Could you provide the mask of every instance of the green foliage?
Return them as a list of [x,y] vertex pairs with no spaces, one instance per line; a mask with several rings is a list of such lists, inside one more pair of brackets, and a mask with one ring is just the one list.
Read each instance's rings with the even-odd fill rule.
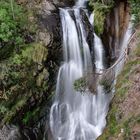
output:
[[[47,68],[44,68],[44,62],[47,58],[47,49],[40,43],[35,43],[32,38],[35,33],[37,29],[37,25],[35,22],[36,18],[35,18],[33,9],[24,7],[24,8],[20,5],[16,4],[16,0],[0,0],[0,126],[6,123],[10,123],[12,121],[16,118],[16,121],[21,123],[28,124],[28,121],[34,117],[37,113],[36,106],[41,104],[44,96],[43,95],[46,90],[48,90],[48,85],[44,77],[46,78],[48,74]],[[35,104],[32,108],[31,113],[25,113],[29,111],[25,109],[29,107],[31,101]],[[17,118],[17,114],[20,114]]]
[[[26,112],[24,109],[28,105],[27,102],[31,99],[35,101],[39,101],[35,104],[37,104],[41,103],[43,94],[48,88],[48,84],[44,78],[48,75],[48,71],[42,66],[42,64],[45,60],[47,56],[47,49],[39,43],[31,43],[27,45],[25,45],[22,49],[20,53],[18,53],[14,52],[12,56],[6,60],[3,60],[0,64],[0,117],[0,124],[3,123],[8,123],[13,120],[15,116],[19,113],[20,110],[24,110]],[[27,116],[21,116],[19,117],[24,124],[27,124],[30,119],[32,119],[33,118],[29,116],[35,116],[35,113],[30,114],[27,114]]]
[[108,120],[111,120],[111,122],[108,128],[109,128],[109,130],[112,135],[116,133],[117,129],[117,124],[116,115],[116,111],[117,113],[116,106],[115,108],[114,106],[109,114]]
[[133,21],[135,25],[139,23],[140,21],[140,1],[138,0],[129,0],[129,2],[131,6],[131,14],[135,16],[134,17]]
[[0,106],[0,110],[1,114],[4,114],[9,111],[8,110],[5,106]]
[[[107,126],[103,134],[97,139],[99,140],[118,139],[118,138],[121,139],[125,140],[129,139],[133,132],[133,128],[136,124],[140,123],[140,117],[139,113],[134,114],[130,111],[129,115],[128,115],[124,117],[124,112],[121,108],[120,104],[122,105],[124,101],[128,96],[129,98],[128,89],[130,93],[129,87],[130,89],[134,81],[131,81],[130,76],[135,76],[135,73],[139,72],[135,69],[139,69],[136,67],[139,66],[140,62],[139,60],[140,44],[138,44],[138,46],[130,57],[130,59],[125,65],[123,70],[119,76],[118,77],[117,83],[116,86],[116,93],[113,99],[112,103],[110,107],[110,110],[107,117]],[[121,131],[122,130],[125,132],[121,133]]]
[[80,78],[74,82],[74,89],[77,91],[82,93],[85,92],[85,91],[87,87],[87,80],[83,77],[81,78]]
[[38,113],[40,108],[38,108],[32,111],[27,112],[24,116],[23,121],[22,119],[23,123],[23,124],[27,125],[30,121],[30,120],[34,118],[35,120],[35,115],[36,117]]
[[25,13],[22,7],[18,5],[14,1],[8,0],[1,0],[0,3],[0,59],[7,58],[15,48],[15,46],[17,50],[24,42],[24,36],[22,35],[25,29],[25,28],[27,21],[26,17],[24,13]]
[[113,6],[114,5],[114,1],[112,0],[105,1],[95,0],[97,1],[93,0],[90,0],[89,5],[93,10],[94,12],[94,16],[96,20],[94,21],[94,25],[95,33],[96,31],[97,35],[101,35],[103,32],[104,26],[104,22],[106,14],[108,13]]
[[[134,52],[137,57],[140,57],[140,43],[139,43],[136,50],[134,51],[136,52]],[[137,37],[140,38],[140,35]],[[138,62],[140,63],[139,60]]]
[[101,3],[105,5],[112,6],[114,4],[114,0],[91,0],[92,3],[99,2],[97,3]]
[[105,16],[104,12],[100,11],[95,11],[95,15],[96,19],[100,19],[99,20],[95,20],[94,25],[94,29],[97,34],[97,35],[101,35],[103,32],[104,28],[104,24]]
[[[107,93],[109,93],[113,87],[112,84],[114,82],[109,80],[111,79],[101,79],[100,83],[99,81],[100,85],[103,85],[105,90],[106,90]],[[112,78],[111,80],[113,80]]]

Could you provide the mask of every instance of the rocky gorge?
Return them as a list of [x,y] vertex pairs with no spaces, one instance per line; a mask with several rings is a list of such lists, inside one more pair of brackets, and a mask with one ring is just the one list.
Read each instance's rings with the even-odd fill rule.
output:
[[[72,7],[76,1],[70,0],[16,0],[16,4],[21,6],[25,9],[28,22],[27,31],[24,32],[24,37],[25,39],[23,47],[18,50],[16,49],[11,53],[7,55],[4,47],[0,47],[1,50],[0,55],[0,104],[0,140],[25,140],[29,138],[32,140],[42,140],[44,136],[47,140],[52,140],[48,121],[50,109],[55,91],[56,85],[56,80],[57,74],[63,58],[62,37],[62,27],[59,14],[59,8],[68,7]],[[108,58],[107,63],[109,67],[118,57],[122,39],[127,29],[130,19],[130,8],[127,0],[115,0],[115,3],[113,7],[109,8],[109,12],[105,16],[103,31],[101,34],[102,41],[105,47],[105,54]],[[88,20],[88,18],[81,8],[81,12],[83,19],[84,25],[86,29],[87,34],[86,39],[90,47],[94,37],[92,34],[94,31],[91,25]],[[94,49],[91,46],[90,50],[94,61]],[[94,11],[90,6],[91,12]]]

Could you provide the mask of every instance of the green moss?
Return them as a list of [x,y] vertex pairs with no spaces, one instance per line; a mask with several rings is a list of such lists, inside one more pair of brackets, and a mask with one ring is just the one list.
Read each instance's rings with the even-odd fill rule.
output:
[[101,35],[102,34],[104,29],[104,25],[105,15],[103,11],[96,11],[94,12],[95,16],[96,17],[94,18],[99,20],[95,20],[94,25],[94,29],[97,34],[97,35]]
[[111,134],[115,134],[115,133],[117,129],[117,123],[115,113],[116,115],[116,108],[113,108],[110,114],[109,113],[109,118],[107,119],[111,120],[110,127],[109,125],[109,130]]
[[89,5],[94,12],[94,16],[96,20],[94,22],[94,29],[97,35],[101,35],[103,33],[104,27],[104,23],[106,15],[110,10],[113,6],[114,5],[114,1],[113,0],[107,1],[109,2],[105,1],[105,2],[97,0],[97,1],[90,0]]
[[[134,51],[135,55],[138,57],[140,57],[140,42],[137,47]],[[138,63],[140,63],[139,61]],[[139,37],[140,37],[140,36],[139,35]]]
[[[103,135],[98,138],[98,140],[107,140],[111,138],[117,139],[118,137],[119,134],[120,136],[119,138],[123,140],[129,139],[132,133],[133,133],[132,130],[132,129],[135,125],[136,124],[140,123],[138,122],[137,121],[139,117],[139,116],[134,117],[130,116],[129,118],[122,120],[118,123],[118,122],[115,124],[110,126],[110,125],[107,127]],[[120,131],[124,130],[123,131],[123,132]],[[113,119],[112,117],[111,119]]]
[[[48,75],[47,67],[45,69],[45,63],[47,59],[48,52],[46,48],[41,44],[43,43],[33,41],[34,36],[38,30],[38,26],[36,23],[35,7],[31,8],[24,6],[16,4],[15,0],[12,2],[14,8],[12,12],[11,6],[9,0],[1,0],[0,3],[0,43],[0,125],[14,121],[14,119],[17,119],[16,122],[21,121],[25,117],[24,123],[25,121],[28,125],[27,121],[36,116],[37,111],[35,111],[37,107],[41,104],[45,93],[48,89],[48,84],[46,79]],[[30,102],[35,101],[35,104],[30,111],[31,111],[32,117],[21,116],[27,112],[26,108],[30,107]],[[30,116],[30,112],[29,115],[26,116]]]
[[25,13],[26,13],[24,8],[22,6],[18,5],[17,5],[15,1],[11,1],[13,2],[11,4],[9,0],[1,0],[0,3],[0,38],[0,45],[1,43],[0,52],[0,61],[4,59],[6,59],[11,56],[12,53],[20,49],[20,48],[24,43],[26,39],[25,40],[25,36],[28,32],[26,29],[28,23],[28,19],[25,17],[27,17]]
[[[124,139],[122,140],[129,139],[132,132],[132,127],[136,124],[140,122],[140,118],[139,115],[135,116],[132,115],[134,114],[128,114],[130,115],[124,118],[122,114],[120,109],[119,104],[122,103],[127,96],[128,91],[132,84],[132,82],[130,79],[130,75],[135,75],[136,69],[136,68],[140,63],[139,54],[140,48],[138,43],[138,46],[131,55],[129,60],[128,61],[125,65],[123,70],[119,76],[118,77],[116,87],[116,93],[114,97],[111,105],[110,110],[107,117],[107,126],[104,131],[103,135],[102,135],[97,139],[100,140],[107,140],[111,138],[113,139],[117,139],[118,137],[118,135],[120,135],[119,139]],[[124,130],[124,132],[121,132],[121,130]]]
[[35,120],[36,115],[37,117],[40,109],[41,108],[36,108],[35,110],[27,112],[24,116],[22,122],[24,123],[22,124],[29,125],[27,124],[31,121],[30,120],[34,118]]
[[75,80],[74,85],[74,89],[79,92],[84,93],[87,87],[87,81],[85,77],[81,77],[83,78],[79,78],[78,80]]
[[25,104],[27,100],[26,97],[22,97],[24,98],[19,100],[16,102],[15,100],[15,104],[11,107],[11,109],[7,111],[7,114],[5,114],[3,119],[2,122],[3,124],[8,123],[9,123],[16,114],[18,110],[20,110]]
[[118,94],[118,96],[123,97],[125,93],[127,93],[128,90],[132,83],[131,82],[129,79],[129,76],[134,73],[135,73],[135,65],[136,67],[139,63],[140,65],[140,61],[137,59],[133,60],[132,60],[128,62],[127,63],[124,68],[120,75],[118,77],[119,80],[117,81],[116,90],[118,91],[116,91]]
[[139,24],[140,20],[140,11],[139,13],[140,9],[140,5],[139,7],[140,3],[140,1],[138,0],[129,0],[129,1],[131,8],[131,15],[132,13],[134,17],[133,21],[135,25]]
[[113,106],[111,110],[108,115],[107,123],[109,123],[109,124],[105,130],[103,135],[98,139],[101,140],[105,140],[109,139],[110,136],[114,136],[116,133],[117,132],[118,132],[120,127],[119,127],[116,119],[116,115],[117,111],[118,111],[116,106]]
[[[0,63],[0,70],[1,68],[0,75],[0,86],[1,84],[0,93],[1,93],[0,98],[0,108],[1,106],[0,112],[1,118],[0,118],[2,123],[7,123],[11,121],[18,112],[20,110],[26,106],[26,103],[32,96],[37,100],[41,97],[43,92],[47,90],[48,86],[46,80],[45,82],[44,77],[47,77],[48,73],[47,68],[46,70],[43,66],[44,61],[47,59],[47,49],[39,43],[33,43],[25,46],[20,53],[13,53],[13,55],[8,59]],[[21,118],[24,116],[20,116]],[[25,123],[27,119],[25,119]]]
[[99,84],[103,86],[106,91],[106,92],[110,92],[112,88],[113,78],[111,79],[112,78],[108,79],[104,78],[100,80],[99,83]]
[[125,139],[129,139],[130,138],[131,130],[130,125],[129,127],[131,120],[132,119],[129,119],[123,123],[124,127],[124,133],[125,131],[124,137]]

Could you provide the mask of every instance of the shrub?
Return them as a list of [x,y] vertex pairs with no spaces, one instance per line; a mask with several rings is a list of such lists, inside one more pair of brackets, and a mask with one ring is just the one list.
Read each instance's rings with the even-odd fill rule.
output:
[[140,21],[140,11],[139,13],[140,9],[140,1],[138,0],[129,0],[129,1],[131,8],[131,14],[135,16],[134,17],[133,21],[135,25],[139,23]]
[[97,35],[101,35],[103,32],[104,26],[104,22],[106,14],[108,13],[113,6],[114,5],[114,1],[112,0],[101,0],[103,1],[99,0],[90,0],[89,5],[93,10],[94,12],[94,16],[96,20],[94,22],[94,29]]
[[15,3],[13,0],[1,0],[0,3],[0,60],[9,57],[12,52],[15,48],[18,49],[18,47],[24,43],[24,36],[22,35],[25,29],[25,24],[27,21],[25,17],[23,8]]
[[87,81],[85,77],[81,77],[83,78],[80,78],[76,80],[75,79],[74,85],[74,89],[78,92],[84,93],[87,87]]

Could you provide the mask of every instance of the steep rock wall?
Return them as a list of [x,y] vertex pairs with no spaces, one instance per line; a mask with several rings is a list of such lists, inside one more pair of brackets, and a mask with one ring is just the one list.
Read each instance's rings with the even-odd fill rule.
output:
[[124,67],[122,71],[118,77],[118,79],[116,83],[116,88],[115,95],[111,103],[107,118],[107,125],[103,133],[98,139],[99,140],[139,140],[140,138],[140,101],[139,103],[140,97],[140,87],[139,89],[140,81],[140,43],[139,39],[140,33],[140,26],[139,26],[137,27],[136,28],[136,32],[137,31],[130,44],[131,46],[131,50],[128,57]]
[[55,85],[57,72],[62,58],[62,51],[61,36],[62,36],[60,24],[59,11],[58,7],[62,7],[73,4],[73,1],[39,0],[16,0],[16,2],[24,8],[26,13],[27,19],[31,22],[29,28],[33,28],[34,34],[27,35],[27,41],[30,43],[25,43],[25,45],[18,53],[14,52],[10,57],[2,60],[0,60],[0,121],[0,126],[14,122],[22,126],[31,126],[35,125],[36,121],[40,118],[45,114],[49,114],[44,111],[47,105],[50,101],[50,97],[55,89]]
[[109,60],[113,61],[117,59],[119,54],[119,51],[121,46],[121,42],[128,26],[130,18],[130,8],[128,3],[127,0],[124,1],[118,0],[115,1],[115,6],[109,13],[106,17],[105,23],[104,26],[104,31],[102,35],[102,40],[104,45],[106,49],[106,53],[109,59]]

